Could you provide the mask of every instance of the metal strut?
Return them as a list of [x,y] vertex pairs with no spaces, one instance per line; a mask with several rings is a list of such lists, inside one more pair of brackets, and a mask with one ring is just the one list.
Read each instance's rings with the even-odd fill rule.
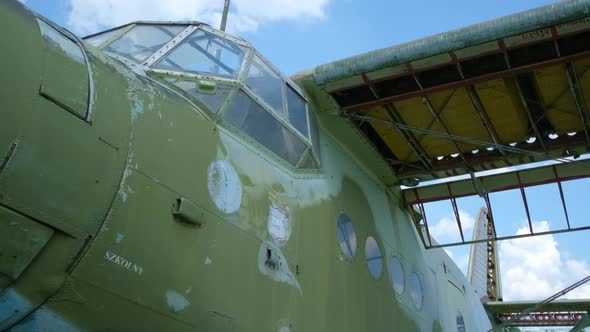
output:
[[564,295],[587,282],[590,281],[590,274],[588,276],[564,289],[558,292],[535,305],[523,311],[512,318],[512,319],[505,321],[489,330],[488,332],[492,332],[513,324],[522,318],[534,312],[539,312],[542,306],[551,302]]

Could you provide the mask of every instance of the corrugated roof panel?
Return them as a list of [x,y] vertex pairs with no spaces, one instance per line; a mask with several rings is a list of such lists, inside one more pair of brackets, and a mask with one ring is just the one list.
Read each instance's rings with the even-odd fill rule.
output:
[[500,140],[504,144],[521,141],[527,138],[528,132],[528,118],[520,102],[516,88],[512,79],[498,79],[487,81],[476,85],[475,88],[489,117],[492,124],[496,130]]
[[566,76],[565,65],[558,65],[535,71],[535,75],[539,92],[545,107],[545,113],[551,124],[558,134],[582,130],[579,119],[578,113],[573,95],[570,92],[570,88]]

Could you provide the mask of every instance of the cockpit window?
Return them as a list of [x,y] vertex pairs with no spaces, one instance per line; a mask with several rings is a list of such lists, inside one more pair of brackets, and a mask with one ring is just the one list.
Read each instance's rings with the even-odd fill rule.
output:
[[85,38],[85,41],[94,46],[97,47],[101,46],[103,44],[120,32],[124,28],[120,28],[112,30],[102,33],[89,37]]
[[224,114],[225,120],[241,130],[258,142],[294,166],[297,164],[306,148],[306,145],[300,140],[289,130],[283,126],[280,122],[245,93],[243,91],[239,91]]
[[308,137],[309,132],[308,127],[306,102],[294,89],[287,85],[287,94],[288,112],[289,122],[301,133],[305,136]]
[[255,55],[252,60],[246,80],[246,85],[256,94],[260,97],[275,110],[286,118],[283,105],[283,81],[279,76],[256,55]]
[[142,62],[159,49],[179,33],[187,27],[180,25],[137,25],[127,32],[124,35],[108,45],[104,50],[127,58],[135,62]]
[[186,72],[230,78],[236,78],[245,52],[244,48],[230,41],[199,29],[186,39],[177,47],[154,66],[158,69]]
[[260,145],[273,152],[275,157],[279,157],[282,164],[288,163],[298,170],[316,170],[322,165],[319,153],[318,126],[308,107],[307,101],[295,84],[283,75],[246,42],[200,23],[138,22],[87,37],[86,42],[101,48],[140,75],[145,75],[175,90],[198,108],[224,120],[218,123],[230,125],[230,130],[244,137],[246,141]]

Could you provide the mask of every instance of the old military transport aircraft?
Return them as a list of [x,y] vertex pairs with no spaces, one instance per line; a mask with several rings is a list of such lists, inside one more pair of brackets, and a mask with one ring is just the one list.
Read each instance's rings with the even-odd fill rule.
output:
[[[502,302],[495,256],[495,225],[503,221],[494,219],[492,195],[504,190],[519,190],[526,206],[526,189],[539,184],[558,187],[566,214],[562,184],[590,176],[590,162],[576,159],[590,147],[590,0],[572,0],[320,66],[288,79],[245,41],[198,22],[136,22],[81,39],[14,0],[0,1],[2,32],[0,100],[0,331],[485,331],[511,324],[529,324],[549,311],[555,324],[586,325],[589,301]],[[465,238],[457,215],[461,243],[438,243],[429,235],[427,203],[446,199],[454,205],[463,197],[477,197],[483,201],[475,236]],[[441,247],[473,243],[475,254],[469,282]],[[483,177],[482,170],[521,165],[552,159],[556,164]],[[429,185],[416,184],[464,174],[464,179]],[[561,232],[586,229],[569,223]]]

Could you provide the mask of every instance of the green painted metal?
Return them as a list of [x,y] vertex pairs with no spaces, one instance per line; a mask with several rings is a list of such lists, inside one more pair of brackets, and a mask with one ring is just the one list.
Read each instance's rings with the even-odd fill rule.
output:
[[[138,76],[94,47],[86,48],[94,89],[90,119],[85,121],[39,93],[43,70],[44,44],[34,15],[16,1],[0,2],[0,20],[12,28],[1,32],[5,47],[0,58],[8,75],[0,75],[0,210],[41,232],[46,245],[23,242],[20,248],[10,241],[10,232],[0,232],[0,252],[18,251],[25,267],[20,274],[1,275],[0,329],[34,330],[41,327],[51,331],[103,330],[230,331],[455,331],[457,310],[462,312],[468,330],[481,331],[491,326],[480,301],[450,258],[441,250],[426,251],[396,189],[389,188],[396,181],[385,162],[347,121],[319,111],[322,104],[304,82],[300,82],[319,121],[320,170],[298,170],[246,139],[243,135],[178,93],[149,78]],[[352,259],[345,259],[337,242],[337,217],[344,211],[350,218],[355,229],[357,249]],[[376,239],[383,258],[383,271],[376,280],[368,270],[364,245],[368,235]],[[400,296],[394,292],[387,263],[392,255],[398,257],[404,270],[405,286]],[[288,240],[274,240],[270,222],[282,222],[288,217]],[[420,277],[423,295],[411,291],[409,282],[413,274]],[[62,89],[78,77],[64,72]],[[9,227],[11,218],[0,218],[0,230]],[[59,93],[74,93],[78,90],[58,89]],[[423,305],[418,309],[412,302],[422,299]]]

